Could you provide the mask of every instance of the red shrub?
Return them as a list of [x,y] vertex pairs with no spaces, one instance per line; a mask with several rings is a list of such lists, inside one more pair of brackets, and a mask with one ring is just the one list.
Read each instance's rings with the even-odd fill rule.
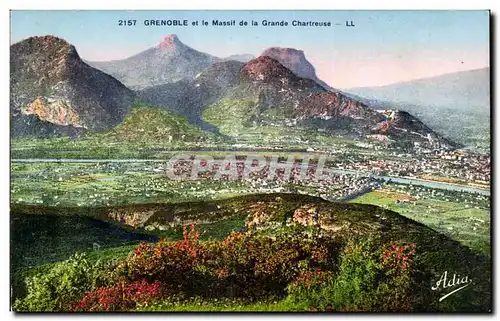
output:
[[123,311],[133,309],[138,305],[146,304],[157,298],[161,295],[160,283],[158,281],[151,284],[148,283],[144,280],[126,285],[122,283],[117,283],[116,285],[108,287],[102,287],[89,293],[73,306],[73,311]]
[[398,245],[393,241],[383,249],[382,258],[382,264],[386,267],[393,269],[397,271],[406,271],[415,253],[416,244],[406,245]]
[[244,293],[247,288],[252,294],[270,292],[277,294],[283,294],[288,283],[297,278],[299,271],[298,262],[302,261],[311,267],[326,267],[331,266],[328,261],[332,254],[330,248],[323,244],[324,240],[308,237],[304,237],[301,233],[289,235],[285,238],[279,238],[241,233],[231,233],[223,242],[199,242],[199,235],[192,224],[189,228],[184,228],[184,239],[176,242],[169,242],[162,240],[154,245],[140,244],[122,267],[124,279],[130,281],[145,279],[151,281],[161,281],[164,289],[176,292],[180,291],[196,295],[215,295],[215,291],[224,296],[224,288],[235,287],[241,296],[251,295]]
[[181,273],[191,270],[196,265],[200,250],[199,241],[200,234],[196,232],[194,226],[191,225],[189,231],[185,226],[184,231],[184,239],[176,242],[167,242],[164,238],[154,245],[142,243],[135,249],[133,254],[127,261],[126,271],[129,278],[133,280],[145,278],[156,280],[158,279],[163,280],[167,279],[171,281],[182,279]]
[[307,271],[306,273],[300,272],[297,279],[291,283],[291,287],[302,287],[305,289],[311,288],[309,287],[314,286],[322,285],[325,281],[329,279],[332,274],[328,272],[324,272],[319,269],[312,271]]

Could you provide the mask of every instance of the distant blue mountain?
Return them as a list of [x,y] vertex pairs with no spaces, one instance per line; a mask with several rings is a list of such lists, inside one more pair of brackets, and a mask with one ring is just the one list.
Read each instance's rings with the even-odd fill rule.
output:
[[387,102],[450,108],[462,110],[489,111],[490,103],[490,68],[477,69],[447,74],[430,78],[426,78],[377,87],[363,87],[346,89],[347,92],[372,100]]
[[223,59],[227,61],[230,60],[232,60],[237,61],[245,63],[251,60],[256,58],[256,57],[250,54],[233,54],[235,55],[231,55]]
[[361,97],[359,100],[375,109],[389,109],[394,108],[406,111],[416,116],[436,131],[468,147],[481,151],[488,152],[490,143],[490,68],[477,69],[447,74],[439,76],[398,83],[377,87],[365,87],[345,89],[349,93]]

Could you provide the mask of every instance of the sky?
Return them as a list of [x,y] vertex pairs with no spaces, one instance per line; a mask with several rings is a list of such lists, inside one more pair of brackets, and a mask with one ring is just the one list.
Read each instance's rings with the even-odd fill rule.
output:
[[[83,59],[93,61],[101,61],[127,58],[157,44],[161,39],[170,34],[176,34],[181,41],[194,49],[220,57],[226,57],[233,54],[251,54],[258,57],[268,47],[288,47],[303,50],[308,60],[315,66],[318,77],[337,89],[368,86],[378,86],[465,70],[489,67],[489,11],[252,11],[96,11],[11,11],[11,44],[32,36],[52,35],[60,37],[74,45]],[[174,20],[188,20],[189,26],[145,26],[144,21],[157,19]],[[293,20],[306,21],[330,21],[333,27],[295,27],[291,25]],[[214,19],[223,21],[236,19],[236,26],[211,26]],[[262,26],[262,20],[273,21],[287,21],[289,26]],[[120,26],[118,20],[136,19],[136,26]],[[241,20],[249,22],[247,26],[238,26]],[[209,26],[201,26],[201,20],[209,21]],[[251,26],[251,20],[258,22],[259,26]],[[346,22],[355,26],[346,27]],[[198,26],[191,25],[198,20]]]

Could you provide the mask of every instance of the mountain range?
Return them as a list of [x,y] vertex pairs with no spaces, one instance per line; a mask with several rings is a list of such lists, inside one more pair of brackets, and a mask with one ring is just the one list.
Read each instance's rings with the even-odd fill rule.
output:
[[[50,129],[62,135],[70,134],[81,129],[96,131],[109,129],[121,122],[137,98],[151,106],[167,109],[183,115],[191,122],[205,130],[217,132],[224,126],[252,126],[297,127],[358,140],[381,140],[405,147],[413,147],[415,143],[432,147],[438,146],[451,148],[457,145],[438,134],[407,112],[395,110],[383,112],[374,110],[352,96],[333,89],[319,79],[312,64],[306,59],[303,51],[287,48],[272,47],[265,50],[262,55],[245,63],[232,59],[222,59],[197,51],[184,44],[174,35],[169,35],[155,46],[127,59],[108,62],[85,62],[81,60],[75,48],[63,40],[52,36],[30,38],[11,46],[11,108],[14,120],[18,115],[31,116],[27,121],[14,123],[13,133],[28,133],[47,132],[35,122],[43,122],[60,128]],[[26,128],[33,124],[38,128],[30,131]],[[136,91],[134,92],[122,85],[120,81]]]
[[[138,91],[138,97],[149,104],[171,109],[182,113],[193,122],[207,129],[210,123],[216,127],[225,126],[249,126],[253,124],[271,124],[275,126],[286,126],[286,124],[316,130],[326,131],[355,139],[365,139],[370,136],[375,139],[381,138],[375,128],[385,119],[384,115],[341,93],[329,91],[312,79],[300,77],[278,61],[265,54],[244,64],[233,61],[220,62],[212,65],[191,81],[185,80],[177,83],[155,86]],[[407,147],[417,141],[427,145],[430,141],[445,146],[452,146],[452,143],[437,135],[425,125],[407,113],[396,111],[392,120],[395,125],[388,128],[387,134],[395,141]],[[207,112],[213,116],[206,117]],[[313,77],[314,73],[307,75]]]
[[[184,44],[176,35],[172,34],[165,37],[155,46],[126,59],[102,62],[87,61],[88,64],[113,76],[130,88],[138,90],[153,86],[176,82],[182,80],[191,80],[213,63],[224,61],[236,61],[246,63],[257,57],[249,54],[235,54],[222,59],[196,50]],[[318,78],[314,67],[306,58],[303,51],[292,48],[271,47],[263,51],[261,56],[268,56],[275,59],[300,77],[312,79],[325,88],[331,90],[330,86]]]

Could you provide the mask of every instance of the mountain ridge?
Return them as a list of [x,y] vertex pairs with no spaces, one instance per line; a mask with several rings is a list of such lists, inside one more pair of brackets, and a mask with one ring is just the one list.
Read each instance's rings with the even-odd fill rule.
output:
[[[353,139],[381,140],[387,143],[410,147],[417,143],[431,147],[453,148],[456,144],[435,133],[418,119],[406,112],[397,110],[381,112],[373,110],[363,103],[339,91],[330,90],[310,77],[316,77],[314,67],[305,58],[303,51],[290,48],[270,48],[263,55],[244,63],[232,60],[216,60],[185,45],[174,35],[168,35],[153,47],[121,62],[142,72],[147,72],[149,64],[161,62],[162,66],[155,65],[158,72],[150,80],[158,79],[164,72],[177,68],[177,76],[168,79],[162,78],[165,83],[140,89],[133,93],[113,77],[91,67],[81,60],[75,48],[63,40],[55,37],[41,38],[42,45],[36,43],[37,38],[29,40],[27,46],[20,49],[13,48],[12,52],[23,57],[28,53],[29,58],[17,60],[12,58],[11,64],[15,71],[11,88],[13,93],[18,91],[16,79],[21,78],[21,89],[30,94],[30,99],[13,109],[28,115],[36,115],[42,120],[54,124],[92,130],[109,129],[119,124],[130,109],[131,101],[138,97],[148,105],[172,110],[188,118],[190,122],[202,128],[219,134],[217,124],[204,120],[204,111],[224,101],[229,109],[237,112],[241,119],[234,119],[234,123],[246,126],[245,122],[270,126],[295,126],[334,135],[344,136]],[[109,115],[100,113],[99,103],[103,98],[115,102],[124,96],[129,105],[106,109]],[[66,99],[54,99],[53,95],[38,95],[48,90],[60,93]],[[204,65],[194,65],[187,63],[192,59],[197,59],[201,53]],[[270,55],[275,55],[291,64],[292,70]],[[213,111],[227,114],[227,110],[212,109],[211,119],[217,118]],[[74,101],[79,99],[89,104],[80,104],[73,109]],[[61,81],[73,80],[60,91]],[[142,65],[134,65],[131,60],[139,59]],[[24,94],[19,94],[13,98],[24,99]],[[114,88],[109,96],[109,86]],[[236,109],[226,104],[236,104]],[[203,69],[195,74],[196,68]],[[180,80],[173,80],[181,74]]]
[[[210,107],[210,118],[216,122],[218,118],[216,113],[224,113],[224,109],[230,105],[241,106],[236,109],[232,108],[233,112],[237,112],[239,119],[234,120],[243,130],[245,121],[242,117],[247,117],[246,122],[274,123],[274,126],[302,126],[316,130],[324,130],[356,139],[380,140],[383,136],[386,141],[392,141],[407,147],[413,147],[415,142],[425,145],[452,148],[457,145],[437,134],[419,120],[407,113],[395,110],[390,116],[374,110],[364,104],[341,93],[329,91],[312,79],[299,77],[275,59],[268,56],[260,56],[244,65],[239,72],[238,81],[225,97],[221,98],[222,104],[218,107]],[[383,122],[387,122],[386,132],[381,134],[378,126]],[[224,116],[226,124],[231,120]],[[275,119],[278,114],[278,123],[271,119]],[[267,118],[269,114],[276,115],[271,118]]]

